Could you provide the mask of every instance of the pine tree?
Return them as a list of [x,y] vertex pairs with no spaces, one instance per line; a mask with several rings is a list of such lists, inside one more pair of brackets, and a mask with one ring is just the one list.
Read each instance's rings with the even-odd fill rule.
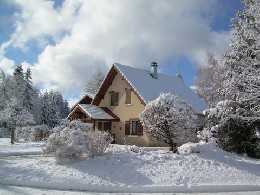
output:
[[238,13],[235,19],[232,20],[233,22],[234,37],[231,41],[231,49],[229,53],[225,55],[225,59],[224,64],[227,71],[227,79],[224,86],[224,90],[227,100],[219,103],[220,107],[211,112],[219,116],[219,141],[221,146],[228,151],[232,151],[253,157],[260,158],[260,139],[256,132],[260,129],[260,4],[259,0],[244,0],[244,10]]
[[41,99],[42,97],[42,102],[41,100],[42,104],[42,124],[49,126],[50,120],[50,110],[49,101],[49,97],[47,92],[46,92],[42,95]]
[[31,112],[32,110],[34,105],[33,104],[33,100],[34,92],[32,83],[31,79],[32,80],[31,70],[28,68],[24,76],[25,83],[24,94],[24,106],[30,110]]
[[34,117],[35,121],[36,124],[38,125],[42,125],[43,123],[43,102],[42,95],[38,89],[34,88],[33,91],[32,101],[33,106],[31,111]]
[[214,54],[209,52],[207,52],[207,56],[206,65],[202,66],[197,69],[197,75],[195,78],[195,83],[196,89],[195,87],[195,92],[208,103],[211,107],[216,105],[217,102],[224,100],[224,96],[222,92],[223,90],[223,86],[226,79],[225,73],[226,69],[222,64],[221,66],[215,58],[214,59]]
[[15,98],[19,101],[22,106],[24,106],[25,102],[25,89],[26,85],[24,77],[23,70],[22,66],[17,66],[14,71],[13,73],[14,85],[14,89],[13,87],[14,93]]
[[94,74],[93,74],[91,78],[87,83],[84,93],[87,94],[89,94],[93,96],[98,92],[99,88],[100,87],[102,83],[105,78],[104,72],[103,74],[98,68]]
[[228,98],[233,100],[238,101],[247,109],[251,111],[255,114],[259,116],[260,108],[260,41],[260,4],[259,0],[244,0],[244,10],[238,13],[236,18],[231,21],[233,21],[234,37],[231,43],[231,52],[226,55],[225,60],[225,64],[229,70],[229,81],[226,87],[227,87],[226,94]]
[[3,109],[6,102],[6,83],[5,74],[1,68],[0,71],[0,111]]

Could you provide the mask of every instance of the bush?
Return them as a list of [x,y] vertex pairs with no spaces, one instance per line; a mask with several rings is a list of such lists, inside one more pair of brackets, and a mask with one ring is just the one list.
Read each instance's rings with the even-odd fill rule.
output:
[[15,130],[15,140],[17,141],[21,139],[23,139],[25,141],[40,141],[45,139],[48,138],[49,134],[51,133],[49,127],[46,125],[36,125],[36,126],[18,127]]
[[223,149],[227,151],[235,152],[238,154],[245,154],[250,157],[255,158],[260,158],[260,139],[257,135],[257,130],[260,129],[260,120],[251,122],[249,121],[244,121],[240,119],[236,119],[230,118],[232,119],[227,120],[221,127],[219,131],[220,137],[219,142]]
[[53,132],[48,139],[45,148],[42,149],[45,154],[52,154],[59,159],[66,158],[73,159],[77,159],[80,157],[85,156],[89,158],[94,158],[92,157],[103,155],[106,149],[111,142],[111,138],[107,132],[95,131],[93,129],[89,124],[83,123],[79,121],[70,121],[64,120],[60,126],[53,128]]

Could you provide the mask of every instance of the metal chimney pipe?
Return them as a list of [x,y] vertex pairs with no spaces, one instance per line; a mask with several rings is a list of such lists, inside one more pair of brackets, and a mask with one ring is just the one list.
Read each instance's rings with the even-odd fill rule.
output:
[[151,65],[151,76],[156,79],[158,78],[157,72],[157,68],[158,66],[156,62],[152,62]]

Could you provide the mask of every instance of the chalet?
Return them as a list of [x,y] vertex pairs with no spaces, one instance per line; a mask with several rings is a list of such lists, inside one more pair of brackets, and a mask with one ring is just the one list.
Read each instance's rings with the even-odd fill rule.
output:
[[207,104],[187,86],[184,83],[179,77],[157,73],[157,63],[153,62],[151,65],[151,71],[141,69],[127,66],[116,63],[112,65],[97,93],[91,103],[92,104],[84,104],[80,103],[76,105],[70,113],[69,118],[78,118],[84,121],[93,123],[94,129],[108,131],[114,136],[115,143],[120,144],[126,143],[141,146],[157,146],[161,144],[151,139],[141,124],[139,119],[139,115],[144,109],[147,103],[157,98],[162,92],[169,93],[176,95],[180,98],[187,101],[198,115],[201,122],[203,121],[204,117],[202,114],[203,110],[208,108]]

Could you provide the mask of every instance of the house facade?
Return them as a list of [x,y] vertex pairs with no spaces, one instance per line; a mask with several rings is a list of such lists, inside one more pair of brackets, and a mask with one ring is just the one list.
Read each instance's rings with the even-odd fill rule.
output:
[[165,146],[163,144],[151,139],[144,128],[142,126],[140,122],[139,115],[144,109],[147,103],[155,99],[163,92],[169,92],[187,101],[198,115],[202,124],[204,116],[202,115],[202,111],[207,108],[207,104],[194,93],[193,93],[191,89],[185,85],[181,79],[174,76],[166,75],[157,73],[157,64],[152,62],[152,71],[150,71],[118,64],[113,64],[101,86],[98,92],[92,101],[90,105],[82,104],[76,105],[68,117],[73,118],[79,118],[76,114],[83,116],[85,122],[91,122],[96,130],[109,131],[114,137],[115,144],[131,144],[141,146]]

